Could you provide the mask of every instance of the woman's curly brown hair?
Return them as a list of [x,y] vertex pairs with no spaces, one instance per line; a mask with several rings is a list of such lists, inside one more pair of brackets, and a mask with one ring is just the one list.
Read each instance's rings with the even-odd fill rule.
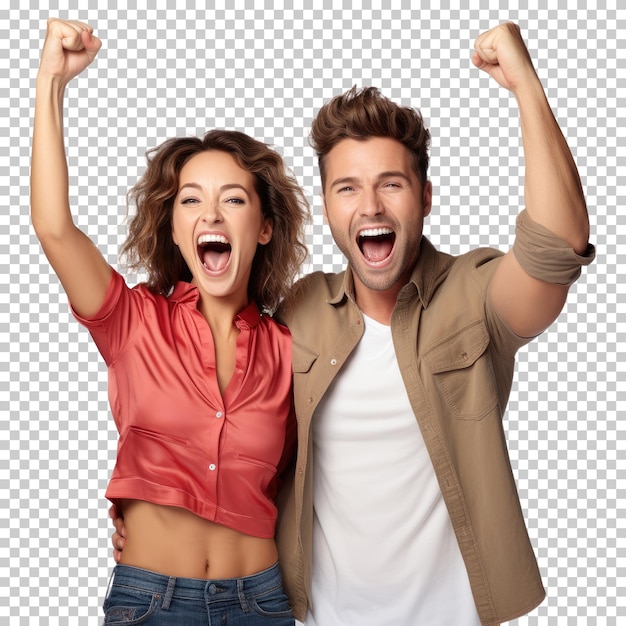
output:
[[402,143],[410,152],[413,169],[422,184],[426,182],[429,162],[430,133],[425,126],[420,112],[414,108],[400,106],[386,97],[375,87],[367,87],[359,89],[355,86],[348,91],[332,99],[321,108],[313,122],[310,137],[310,141],[318,157],[322,188],[325,183],[325,156],[342,140],[348,138],[363,140],[373,137],[389,137]]
[[172,237],[172,217],[174,201],[178,192],[180,171],[190,158],[204,151],[217,150],[231,154],[242,168],[253,174],[263,216],[270,219],[273,227],[272,238],[268,244],[258,246],[253,263],[248,289],[249,299],[255,301],[261,310],[273,312],[292,284],[307,254],[307,248],[304,242],[304,227],[309,215],[309,205],[294,176],[287,169],[281,156],[267,145],[237,131],[211,130],[202,137],[172,138],[147,152],[147,168],[143,176],[128,193],[128,202],[136,205],[136,213],[129,222],[129,235],[121,250],[132,270],[146,270],[148,275],[147,287],[154,292],[167,295],[178,281],[191,281],[192,275]]

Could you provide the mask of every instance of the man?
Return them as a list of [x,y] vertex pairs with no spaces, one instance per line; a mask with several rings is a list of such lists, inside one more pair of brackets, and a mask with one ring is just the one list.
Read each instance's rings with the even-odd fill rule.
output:
[[525,527],[505,444],[502,419],[511,385],[515,352],[553,322],[561,310],[569,287],[593,257],[586,206],[575,164],[548,104],[519,31],[514,24],[502,24],[477,38],[472,62],[513,93],[519,106],[525,161],[525,211],[518,216],[515,246],[506,255],[484,248],[455,258],[437,251],[422,235],[423,220],[431,210],[432,188],[427,176],[429,137],[418,112],[395,105],[373,89],[352,90],[324,105],[314,122],[311,138],[319,158],[325,216],[336,242],[349,262],[346,271],[337,275],[315,273],[301,280],[279,313],[293,335],[294,390],[299,427],[298,454],[294,480],[281,491],[277,538],[284,581],[298,617],[308,626],[453,625],[498,624],[529,612],[541,602],[545,594]]

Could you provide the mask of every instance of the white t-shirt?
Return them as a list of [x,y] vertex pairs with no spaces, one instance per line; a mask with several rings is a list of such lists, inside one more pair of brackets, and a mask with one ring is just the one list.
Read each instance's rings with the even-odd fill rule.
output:
[[390,328],[366,317],[364,336],[319,406],[313,419],[314,491],[312,610],[306,618],[305,626],[480,626],[466,571],[428,453],[407,396],[397,362]]

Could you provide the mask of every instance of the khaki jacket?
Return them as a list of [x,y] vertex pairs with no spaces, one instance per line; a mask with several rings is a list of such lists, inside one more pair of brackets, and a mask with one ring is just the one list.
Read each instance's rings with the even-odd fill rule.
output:
[[[503,254],[492,249],[479,249],[458,257],[440,253],[424,237],[417,265],[398,297],[391,324],[396,353],[406,390],[434,467],[467,571],[481,624],[498,624],[529,612],[543,600],[545,593],[525,524],[508,455],[502,421],[512,382],[515,352],[528,341],[513,334],[498,317],[490,303],[487,286]],[[363,318],[354,300],[352,275],[349,269],[341,274],[313,273],[300,281],[278,315],[288,325],[293,337],[294,392],[298,422],[298,452],[293,482],[284,484],[280,494],[277,539],[284,584],[298,619],[303,620],[311,600],[312,522],[313,517],[312,482],[313,467],[311,425],[315,409],[363,334]],[[580,266],[593,260],[593,247],[581,258],[559,238],[520,214],[514,252],[526,270],[545,279],[567,284],[579,277]],[[540,251],[545,269],[530,267]]]

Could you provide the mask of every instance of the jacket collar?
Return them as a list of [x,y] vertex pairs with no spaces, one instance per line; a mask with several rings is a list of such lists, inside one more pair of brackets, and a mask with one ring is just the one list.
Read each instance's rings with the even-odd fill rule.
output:
[[[426,237],[422,237],[419,256],[407,285],[413,285],[425,309],[429,303],[436,288],[444,277],[450,265],[451,257],[438,252]],[[327,302],[336,306],[348,298],[356,303],[353,273],[349,265],[343,274],[343,280],[336,282],[332,296]]]

